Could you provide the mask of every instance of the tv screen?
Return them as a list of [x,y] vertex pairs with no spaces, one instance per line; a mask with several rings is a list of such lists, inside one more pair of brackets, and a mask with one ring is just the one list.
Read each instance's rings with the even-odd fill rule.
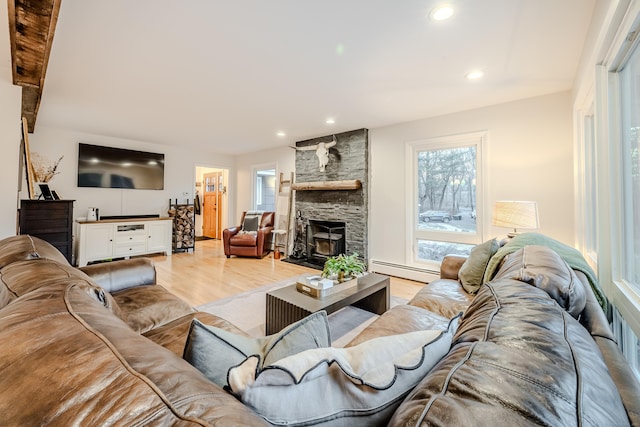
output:
[[122,188],[129,189],[145,189],[162,190],[164,186],[164,154],[153,153],[124,149],[79,143],[78,154],[78,187]]

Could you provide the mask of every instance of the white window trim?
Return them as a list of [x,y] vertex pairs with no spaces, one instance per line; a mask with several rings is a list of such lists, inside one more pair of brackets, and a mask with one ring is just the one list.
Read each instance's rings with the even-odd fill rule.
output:
[[630,328],[634,331],[637,336],[640,336],[640,316],[637,315],[640,313],[640,296],[633,286],[633,285],[624,280],[621,279],[614,281],[615,285],[608,296],[609,298],[614,304]]
[[[640,29],[640,1],[632,0],[621,0],[612,3],[606,14],[603,26],[593,48],[594,54],[591,62],[594,71],[592,79],[582,84],[578,91],[582,91],[590,85],[594,86],[596,156],[598,165],[597,172],[598,187],[597,192],[597,211],[598,255],[596,267],[600,284],[611,303],[616,306],[628,326],[640,337],[640,292],[624,281],[621,275],[624,251],[621,238],[622,220],[620,209],[623,205],[621,176],[615,171],[619,168],[620,150],[620,122],[619,81],[618,72],[632,51],[633,41],[627,37],[632,31]],[[577,167],[576,171],[583,179],[588,170]],[[579,110],[584,104],[574,105],[574,110],[579,116]],[[586,195],[582,195],[582,201],[586,203]]]
[[640,379],[640,362],[638,348],[638,337],[635,335],[633,330],[619,310],[615,309],[613,311],[613,320],[612,331],[620,349],[625,357],[628,361],[631,368],[635,375]]
[[[592,208],[590,203],[597,203],[597,188],[590,188],[586,178],[591,171],[596,170],[597,156],[594,155],[596,137],[593,86],[591,86],[582,102],[577,103],[574,112],[574,163],[576,170],[574,177],[575,198],[574,211],[576,243],[578,248],[583,254],[592,268],[597,272],[598,266],[597,247],[590,247],[589,240],[598,242],[597,223],[594,229],[587,228],[590,226],[583,212]],[[588,118],[594,129],[589,133],[584,129]],[[588,239],[587,233],[593,233]],[[594,146],[587,146],[588,142]],[[597,214],[594,220],[597,222]]]
[[[417,259],[418,247],[417,240],[424,238],[421,232],[417,230],[418,217],[416,208],[417,202],[417,183],[415,179],[417,172],[417,164],[414,160],[417,152],[423,149],[443,149],[452,148],[452,145],[466,143],[477,144],[476,156],[478,168],[476,177],[476,220],[477,228],[475,234],[465,234],[446,232],[429,232],[430,236],[425,238],[429,240],[439,240],[432,237],[437,234],[444,241],[451,241],[470,244],[477,244],[482,242],[487,231],[484,219],[488,210],[487,205],[486,189],[484,184],[487,167],[486,142],[488,138],[488,131],[475,131],[471,132],[410,141],[405,143],[405,158],[406,172],[405,179],[406,199],[409,203],[409,207],[406,211],[406,236],[405,243],[406,265],[439,270],[440,263],[432,261],[421,260]],[[455,239],[447,240],[447,236],[455,236]]]
[[255,178],[254,176],[255,182],[256,192],[255,205],[256,210],[259,204],[260,205],[261,205],[263,201],[263,190],[262,186],[264,185],[262,176],[256,174]]

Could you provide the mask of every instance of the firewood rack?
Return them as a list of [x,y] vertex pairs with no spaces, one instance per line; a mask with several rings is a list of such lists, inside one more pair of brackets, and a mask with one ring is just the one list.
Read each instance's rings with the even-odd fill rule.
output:
[[178,203],[177,199],[173,200],[169,198],[169,209],[168,214],[173,220],[172,245],[172,250],[174,253],[179,252],[185,252],[191,250],[192,253],[195,249],[195,220],[194,203],[189,203],[189,199],[184,203]]

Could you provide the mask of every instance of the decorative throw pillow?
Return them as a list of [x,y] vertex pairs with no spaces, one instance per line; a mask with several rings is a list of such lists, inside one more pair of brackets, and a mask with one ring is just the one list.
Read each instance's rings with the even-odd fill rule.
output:
[[260,368],[265,364],[269,364],[293,354],[309,349],[330,346],[331,342],[329,326],[326,311],[318,311],[295,323],[288,326],[278,333],[266,337],[256,338],[241,336],[225,330],[204,324],[195,319],[192,322],[191,327],[184,351],[183,358],[199,370],[211,381],[222,387],[227,386],[227,376],[229,369],[241,364],[250,356],[254,356]]
[[253,231],[254,232],[258,231],[260,216],[255,216],[246,214],[244,219],[242,227],[242,231],[249,232]]
[[461,284],[466,291],[473,294],[477,292],[483,282],[483,278],[486,267],[489,261],[498,250],[500,246],[499,242],[494,238],[474,247],[471,251],[469,256],[460,269],[458,274]]
[[258,357],[250,357],[242,364],[230,370],[229,375],[230,390],[271,424],[292,426],[325,424],[357,426],[386,425],[404,398],[448,351],[459,320],[459,315],[450,321],[446,331],[426,330],[375,338],[352,347],[344,348],[321,348],[308,350],[275,362],[260,369]]

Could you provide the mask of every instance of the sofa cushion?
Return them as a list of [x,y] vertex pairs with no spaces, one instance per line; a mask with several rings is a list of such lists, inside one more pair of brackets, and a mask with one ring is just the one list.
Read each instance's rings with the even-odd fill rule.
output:
[[400,304],[385,312],[348,343],[345,347],[349,347],[357,345],[368,340],[384,336],[398,335],[421,330],[445,330],[450,320],[435,313],[413,305]]
[[61,252],[48,242],[33,236],[27,235],[18,235],[0,240],[0,269],[14,262],[26,260],[43,259],[53,260],[65,265],[70,265]]
[[474,295],[465,291],[457,280],[445,279],[437,279],[422,287],[410,301],[409,305],[420,307],[424,309],[449,319],[466,310],[470,303],[473,299]]
[[582,272],[587,278],[596,299],[604,311],[608,313],[608,300],[598,282],[596,274],[587,262],[580,251],[561,242],[544,235],[532,232],[519,234],[508,241],[494,256],[490,261],[485,272],[484,279],[485,282],[491,280],[496,274],[500,268],[505,256],[525,246],[537,245],[547,247],[552,249],[562,257],[573,270]]
[[212,326],[240,335],[246,335],[243,331],[228,321],[212,314],[204,312],[195,312],[183,316],[159,327],[153,329],[143,334],[147,338],[160,345],[170,350],[180,357],[182,357],[191,326],[192,321],[196,319],[204,324]]
[[185,315],[195,312],[191,306],[171,293],[163,287],[159,285],[144,285],[126,289],[113,293],[113,297],[123,314],[125,320],[133,330],[140,333],[144,333],[173,321]]
[[250,357],[241,365],[229,371],[229,380],[231,391],[240,396],[242,401],[274,425],[301,426],[329,424],[357,426],[385,425],[404,397],[441,358],[449,349],[458,318],[454,318],[445,330],[427,330],[376,338],[349,348],[323,348],[308,350],[286,358],[259,369],[257,357]]
[[483,278],[485,270],[491,258],[499,249],[500,245],[495,238],[474,247],[471,251],[469,256],[459,270],[459,278],[464,289],[470,293],[476,293],[483,282]]
[[66,263],[60,263],[54,260],[38,258],[34,260],[15,261],[0,270],[0,303],[8,303],[15,299],[44,287],[56,286],[60,289],[66,288],[71,280],[84,283],[85,287],[95,300],[99,302],[106,308],[121,319],[125,318],[118,305],[109,293],[98,286],[84,273]]
[[257,232],[242,232],[242,231],[235,235],[230,238],[230,244],[233,246],[238,246],[255,247],[257,243]]
[[531,245],[526,246],[507,256],[504,261],[494,280],[505,279],[513,279],[530,284],[547,292],[555,301],[575,318],[579,316],[586,304],[586,290],[575,273],[561,257],[553,250],[544,246]]
[[278,333],[262,338],[253,338],[240,335],[211,326],[205,325],[197,320],[193,321],[187,342],[184,349],[184,359],[194,366],[213,382],[223,387],[227,385],[227,377],[229,369],[242,363],[250,356],[256,356],[260,368],[265,364],[269,364],[285,357],[311,348],[326,347],[331,345],[330,333],[326,311],[318,311],[295,323],[288,326]]
[[492,280],[482,286],[463,317],[450,351],[407,397],[390,422],[390,426],[419,425],[542,425],[557,426],[564,425],[620,426],[628,425],[628,419],[615,384],[612,380],[602,356],[589,332],[543,290],[520,281],[511,279]]

